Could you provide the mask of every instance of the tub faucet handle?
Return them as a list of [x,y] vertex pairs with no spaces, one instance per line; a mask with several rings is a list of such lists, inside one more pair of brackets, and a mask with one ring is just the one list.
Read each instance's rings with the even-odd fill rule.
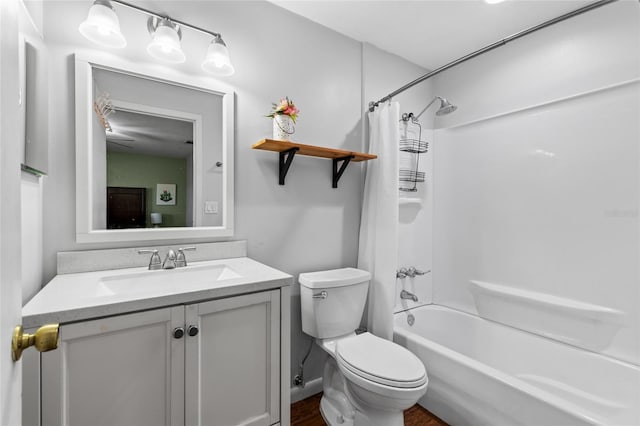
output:
[[396,276],[397,278],[401,278],[402,279],[407,277],[408,276],[408,272],[407,268],[403,267],[398,270],[397,269]]
[[412,266],[413,267],[409,267],[406,271],[406,275],[410,277],[420,276],[425,275],[425,274],[431,272],[429,271],[423,271],[419,270]]

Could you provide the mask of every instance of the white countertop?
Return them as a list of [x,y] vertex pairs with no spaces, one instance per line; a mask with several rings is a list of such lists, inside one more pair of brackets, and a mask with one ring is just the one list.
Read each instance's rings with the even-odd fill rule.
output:
[[[150,271],[143,267],[58,275],[51,281],[23,307],[23,325],[25,329],[35,328],[47,323],[66,323],[168,306],[184,304],[289,286],[294,282],[292,276],[265,265],[246,257],[188,263],[186,268]],[[197,272],[220,266],[231,272],[214,280],[204,279],[204,274]],[[115,291],[105,283],[118,281],[126,283],[131,282],[125,291]],[[140,289],[134,288],[137,279],[142,279]],[[157,277],[159,282],[157,286],[148,284]],[[185,271],[191,279],[185,279]]]

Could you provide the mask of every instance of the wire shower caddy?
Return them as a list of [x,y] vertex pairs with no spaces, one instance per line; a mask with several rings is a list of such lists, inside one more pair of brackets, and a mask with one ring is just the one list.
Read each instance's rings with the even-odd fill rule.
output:
[[[417,121],[412,120],[404,114],[401,125],[401,136],[399,144],[399,150],[408,154],[401,158],[399,174],[399,190],[406,192],[417,192],[417,183],[421,183],[425,182],[425,172],[419,170],[420,156],[428,151],[428,142],[421,140],[421,135],[422,131],[421,126]],[[409,125],[418,127],[417,135],[409,130]],[[410,137],[410,133],[417,137]]]

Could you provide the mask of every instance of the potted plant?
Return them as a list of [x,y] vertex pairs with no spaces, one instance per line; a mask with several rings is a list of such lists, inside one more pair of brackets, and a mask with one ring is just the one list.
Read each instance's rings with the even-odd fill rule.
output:
[[290,136],[295,132],[295,124],[299,111],[291,100],[288,97],[282,98],[279,103],[273,103],[271,113],[266,116],[273,119],[273,139],[280,140],[289,140]]

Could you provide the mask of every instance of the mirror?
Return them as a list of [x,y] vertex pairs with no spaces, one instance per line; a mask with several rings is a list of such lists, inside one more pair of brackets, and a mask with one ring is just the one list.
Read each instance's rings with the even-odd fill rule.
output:
[[142,241],[184,238],[203,238],[233,236],[233,129],[234,93],[209,81],[184,76],[173,70],[135,64],[119,59],[104,61],[76,55],[75,65],[76,73],[76,238],[78,242]]

